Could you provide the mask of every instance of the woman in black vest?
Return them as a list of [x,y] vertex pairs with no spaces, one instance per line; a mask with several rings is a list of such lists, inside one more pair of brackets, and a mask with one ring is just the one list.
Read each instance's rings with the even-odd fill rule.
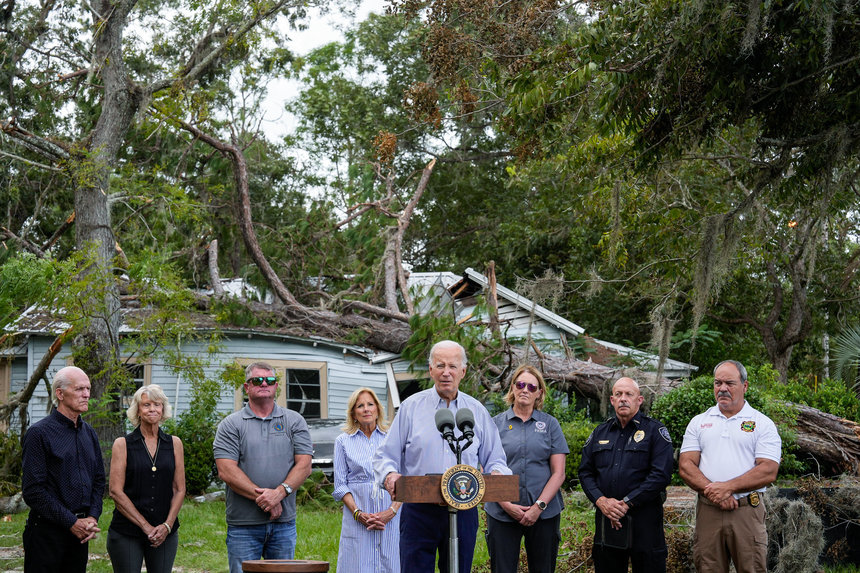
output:
[[107,547],[115,573],[140,573],[144,559],[148,573],[169,573],[172,569],[178,545],[178,514],[185,496],[185,481],[183,444],[178,437],[168,435],[159,428],[160,423],[171,416],[170,406],[166,396],[159,385],[142,386],[134,395],[127,413],[129,419],[137,428],[125,437],[118,438],[113,444],[110,473],[110,494],[116,505],[108,534]]

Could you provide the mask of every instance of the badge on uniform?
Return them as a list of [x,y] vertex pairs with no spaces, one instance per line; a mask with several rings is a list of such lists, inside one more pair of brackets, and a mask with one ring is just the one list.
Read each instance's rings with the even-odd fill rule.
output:
[[642,441],[643,440],[645,436],[645,432],[643,430],[640,430],[636,431],[633,437],[633,440],[638,443]]
[[749,494],[749,502],[750,506],[754,507],[758,507],[761,501],[759,493],[760,492],[754,491]]
[[508,426],[508,430],[512,430],[513,428],[512,424]]
[[741,430],[745,432],[753,432],[755,429],[755,421],[743,421],[741,424]]

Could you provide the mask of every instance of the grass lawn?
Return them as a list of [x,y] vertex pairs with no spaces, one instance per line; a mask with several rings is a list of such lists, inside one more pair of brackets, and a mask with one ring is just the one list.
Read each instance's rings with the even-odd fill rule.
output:
[[[187,499],[180,513],[180,544],[173,571],[186,573],[223,572],[227,570],[225,506],[223,500],[198,504]],[[335,571],[341,524],[341,512],[337,510],[316,509],[310,510],[300,506],[297,519],[298,537],[296,558],[328,561],[331,565],[331,571]],[[0,521],[0,571],[23,571],[23,551],[21,547],[21,538],[27,513],[5,516],[9,521]],[[102,530],[97,539],[90,543],[90,558],[87,572],[100,573],[110,573],[112,569],[105,545],[107,532],[114,506],[113,501],[107,498],[104,503],[104,511],[99,524]],[[480,534],[474,563],[486,563],[488,559],[484,537]]]

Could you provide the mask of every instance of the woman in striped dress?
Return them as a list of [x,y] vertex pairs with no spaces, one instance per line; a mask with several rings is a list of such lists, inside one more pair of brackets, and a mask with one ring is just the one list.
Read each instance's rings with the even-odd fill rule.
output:
[[374,452],[384,440],[388,426],[380,403],[375,393],[370,388],[359,388],[350,397],[347,409],[347,420],[344,426],[344,432],[336,439],[334,457],[334,499],[343,501],[343,515],[337,567],[339,573],[363,572],[399,573],[399,502],[393,502],[386,491],[378,490],[374,496],[373,472],[371,463]]

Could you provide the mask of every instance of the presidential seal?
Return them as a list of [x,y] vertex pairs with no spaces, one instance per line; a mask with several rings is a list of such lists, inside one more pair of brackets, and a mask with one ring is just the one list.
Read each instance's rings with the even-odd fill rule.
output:
[[482,500],[485,490],[485,482],[483,476],[476,468],[463,464],[459,464],[451,467],[442,475],[441,484],[442,497],[448,505],[458,510],[465,510],[474,507]]

